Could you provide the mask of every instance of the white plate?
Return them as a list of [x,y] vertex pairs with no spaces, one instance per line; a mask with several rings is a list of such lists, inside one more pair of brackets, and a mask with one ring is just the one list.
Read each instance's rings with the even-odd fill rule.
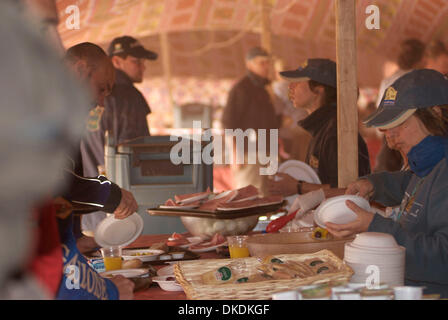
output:
[[345,205],[346,200],[351,200],[360,207],[370,212],[370,206],[369,202],[365,199],[359,196],[349,195],[343,195],[330,198],[321,203],[317,209],[315,210],[314,219],[317,225],[323,228],[326,228],[325,223],[330,222],[338,224],[344,224],[349,223],[356,220],[357,216],[355,212],[354,212]]
[[[122,258],[125,260],[139,259],[143,262],[152,261],[157,260],[160,255],[164,253],[164,251],[162,250],[148,249],[124,249],[122,252]],[[139,253],[151,253],[151,255],[132,255]]]
[[95,231],[94,239],[101,247],[120,246],[124,247],[130,244],[137,239],[142,232],[144,223],[141,217],[138,213],[134,213],[125,219],[115,219],[113,215],[106,218],[99,223]]
[[148,269],[121,269],[117,270],[107,271],[100,274],[100,275],[104,277],[121,275],[127,278],[131,278],[143,276],[143,275],[148,274]]
[[318,184],[322,184],[317,174],[314,169],[304,162],[297,160],[289,160],[284,162],[279,166],[278,171],[287,174],[291,176],[295,179],[304,181],[309,183]]
[[197,244],[204,241],[203,240],[201,237],[197,236],[195,237],[189,237],[186,239],[190,242],[189,243],[182,245],[181,245],[177,247],[183,248],[187,248],[192,245]]
[[227,240],[226,242],[213,246],[204,248],[196,249],[191,249],[190,247],[189,251],[191,251],[197,253],[207,252],[212,251],[222,246],[228,245],[227,244]]
[[168,276],[163,276],[153,277],[152,280],[154,282],[158,283],[158,284],[163,290],[168,291],[183,291],[183,288],[176,282],[172,280],[169,281],[165,280],[169,277],[173,277],[174,279],[174,276],[170,275]]

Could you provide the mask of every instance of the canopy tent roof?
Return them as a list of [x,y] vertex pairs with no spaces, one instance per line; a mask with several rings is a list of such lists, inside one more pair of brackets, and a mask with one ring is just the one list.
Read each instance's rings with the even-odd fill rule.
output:
[[[83,41],[89,41],[105,46],[115,37],[127,34],[140,39],[144,45],[157,52],[161,52],[159,36],[162,33],[168,33],[168,38],[172,76],[190,76],[206,78],[237,78],[244,73],[244,54],[251,46],[260,44],[261,21],[260,0],[73,0],[58,0],[57,4],[60,11],[61,23],[59,28],[64,44],[70,46]],[[381,67],[385,60],[394,59],[402,40],[412,37],[428,42],[435,38],[448,41],[448,0],[358,0],[357,5],[357,37],[359,82],[361,86],[378,86],[382,76]],[[326,57],[335,59],[335,23],[334,0],[267,0],[272,7],[270,14],[273,54],[285,60],[287,66],[295,68],[307,57]],[[366,7],[373,4],[380,8],[380,30],[369,30],[365,27]],[[69,15],[64,9],[75,3],[80,9],[81,26],[79,30],[67,30],[65,20]],[[147,77],[155,77],[163,75],[162,61],[159,59],[148,68]]]
[[[85,41],[97,43],[106,49],[112,38],[123,35],[130,35],[139,39],[145,47],[159,53],[159,59],[147,63],[144,82],[139,86],[152,108],[151,127],[170,126],[173,121],[171,106],[194,102],[217,106],[225,105],[227,94],[233,83],[245,73],[244,56],[247,50],[253,46],[261,44],[262,21],[261,6],[263,2],[268,4],[273,55],[285,61],[285,68],[297,68],[305,59],[318,57],[336,59],[335,24],[335,0],[113,0],[57,0],[60,20],[59,31],[66,47]],[[360,88],[378,88],[383,75],[383,67],[386,61],[395,60],[401,41],[413,37],[428,43],[435,38],[448,42],[448,0],[356,0],[356,7],[358,84]],[[370,30],[365,27],[366,7],[373,4],[380,8],[380,30]],[[71,13],[65,9],[74,4],[80,8],[80,30],[69,30],[65,24]],[[169,67],[163,63],[164,57],[169,63]],[[166,85],[169,77],[171,86]]]

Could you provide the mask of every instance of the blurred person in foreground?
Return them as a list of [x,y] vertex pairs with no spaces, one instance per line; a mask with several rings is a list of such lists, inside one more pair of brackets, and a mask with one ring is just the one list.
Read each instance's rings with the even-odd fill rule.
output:
[[[3,151],[0,163],[0,242],[2,247],[0,251],[0,299],[49,299],[53,298],[62,275],[62,251],[55,222],[54,211],[39,212],[38,205],[66,186],[61,176],[71,146],[80,138],[83,128],[82,124],[84,111],[83,106],[87,100],[80,86],[68,72],[61,62],[61,45],[48,40],[47,32],[54,24],[32,12],[20,1],[0,1],[0,35],[2,51],[0,82],[0,146]],[[40,1],[36,0],[32,4],[37,6]],[[43,1],[45,5],[50,1]]]
[[[104,97],[104,103],[95,107],[90,111],[86,135],[82,143],[83,175],[88,176],[93,176],[105,173],[105,161],[104,157],[105,137],[106,131],[114,146],[136,138],[150,135],[147,118],[151,110],[143,95],[134,85],[143,81],[144,73],[146,69],[145,64],[147,60],[157,60],[157,54],[143,47],[141,43],[131,36],[122,36],[112,40],[108,48],[108,54],[115,77],[111,90],[108,95]],[[104,212],[95,212],[83,217],[81,222],[83,233],[88,234],[92,233],[96,227],[106,216]]]
[[[282,179],[278,181],[272,179],[267,183],[270,194],[279,194],[286,196],[305,193],[322,188],[338,188],[338,158],[337,117],[336,63],[328,59],[308,59],[302,66],[295,70],[280,72],[281,76],[289,81],[289,96],[295,106],[307,109],[310,115],[297,124],[309,132],[312,136],[307,153],[306,163],[314,169],[319,177],[322,184],[312,184],[296,180],[287,174],[281,173],[276,174]],[[358,133],[358,159],[360,176],[370,173],[370,162],[367,147],[362,137]]]
[[448,298],[448,216],[446,212],[448,205],[448,92],[448,79],[436,70],[422,69],[410,72],[400,78],[387,89],[377,111],[366,120],[365,124],[382,130],[386,136],[393,138],[394,144],[407,155],[410,170],[395,172],[383,172],[365,176],[350,184],[347,189],[346,194],[356,194],[386,206],[400,205],[400,211],[390,219],[360,208],[350,201],[346,201],[347,206],[356,213],[357,219],[353,222],[342,225],[326,223],[328,231],[339,238],[366,231],[387,233],[393,236],[398,244],[406,248],[405,285],[426,286],[425,294],[441,294],[442,298]]
[[[266,154],[270,154],[270,129],[279,129],[281,122],[281,116],[277,114],[270,91],[268,87],[270,83],[269,77],[271,57],[267,51],[260,47],[253,47],[246,53],[245,62],[247,74],[238,81],[231,89],[229,93],[226,106],[221,119],[223,128],[236,130],[239,129],[245,131],[252,128],[257,136],[259,129],[266,129],[266,146],[269,146],[266,150],[257,150],[257,152],[266,152]],[[240,188],[251,184],[259,189],[262,193],[264,189],[264,178],[260,174],[260,165],[257,158],[256,164],[248,164],[249,153],[246,142],[249,140],[245,138],[245,144],[244,155],[239,155],[244,157],[244,164],[236,164],[236,158],[237,156],[235,139],[233,136],[233,160],[232,169],[233,179],[236,183],[235,188]]]

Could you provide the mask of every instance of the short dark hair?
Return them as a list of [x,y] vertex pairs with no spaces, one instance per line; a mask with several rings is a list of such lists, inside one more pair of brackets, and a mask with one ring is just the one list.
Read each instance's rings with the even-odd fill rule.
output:
[[308,83],[310,90],[314,92],[316,87],[320,86],[324,88],[324,97],[322,103],[322,105],[327,105],[335,103],[337,103],[337,89],[331,86],[325,85],[320,83],[313,80],[309,80]]
[[108,56],[102,48],[95,44],[88,42],[84,42],[73,46],[68,49],[65,56],[65,60],[71,63],[75,63],[79,60],[84,60],[90,65],[95,66],[95,67],[109,60]]
[[401,50],[398,56],[397,62],[399,67],[403,70],[407,70],[415,68],[422,60],[424,56],[425,52],[425,44],[419,40],[411,38],[406,40],[401,43]]

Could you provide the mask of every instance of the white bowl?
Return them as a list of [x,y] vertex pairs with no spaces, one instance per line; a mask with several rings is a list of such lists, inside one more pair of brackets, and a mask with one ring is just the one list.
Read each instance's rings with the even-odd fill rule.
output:
[[330,222],[338,224],[346,224],[355,221],[357,217],[356,213],[349,209],[345,203],[347,200],[351,200],[360,207],[366,210],[370,211],[370,206],[369,202],[365,199],[359,196],[349,195],[343,195],[341,196],[333,197],[328,199],[321,203],[315,211],[314,216],[314,220],[316,224],[323,228],[326,228],[325,223]]
[[174,276],[174,265],[170,265],[165,267],[158,269],[157,271],[157,275],[160,276]]
[[394,290],[395,300],[420,300],[422,299],[423,291],[424,287],[403,286],[398,286],[400,287],[395,287]]
[[353,244],[359,247],[364,248],[397,248],[398,244],[397,243],[392,235],[386,233],[372,232],[365,232],[356,235],[355,239],[353,240]]
[[168,291],[183,291],[183,288],[174,280],[167,280],[167,278],[173,278],[175,277],[170,275],[168,276],[161,276],[153,277],[152,280],[154,282],[158,283],[158,284],[163,290]]

